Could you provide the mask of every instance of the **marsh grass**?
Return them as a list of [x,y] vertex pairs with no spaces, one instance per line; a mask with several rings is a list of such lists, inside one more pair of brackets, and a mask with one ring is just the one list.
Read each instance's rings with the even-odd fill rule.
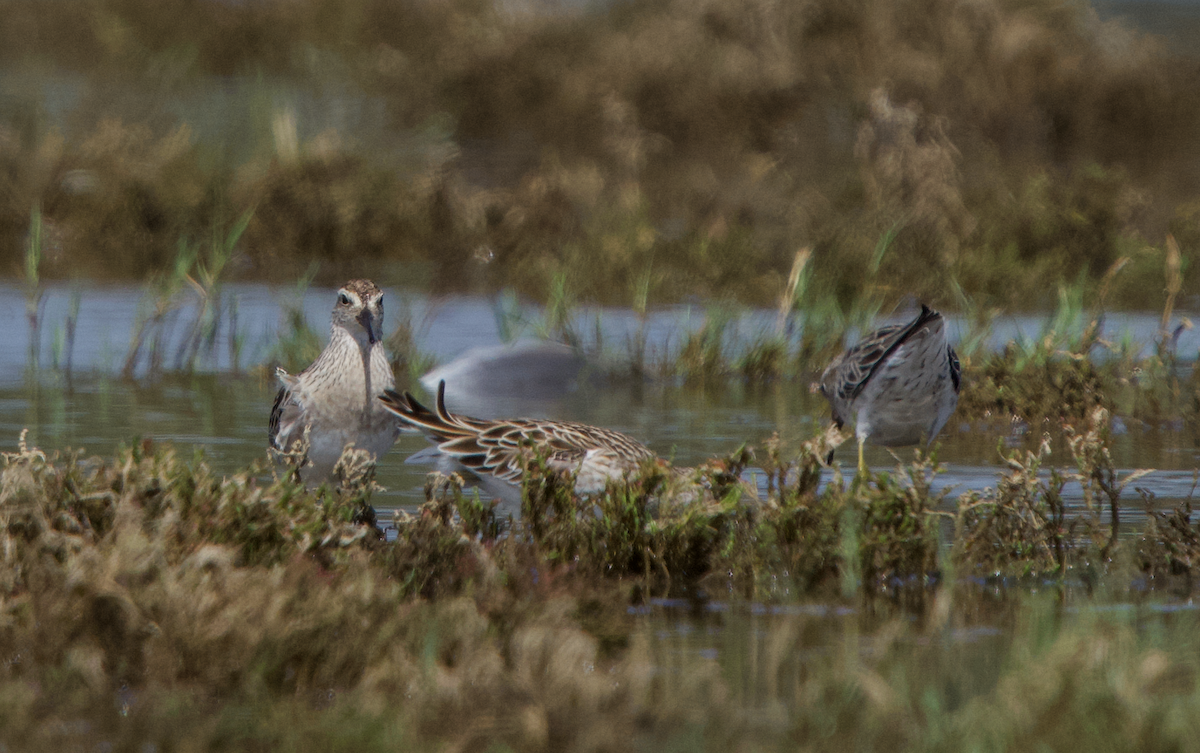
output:
[[[1113,23],[1095,23],[1087,7],[1055,3],[867,2],[849,7],[832,0],[744,8],[738,0],[685,3],[666,0],[587,13],[514,13],[492,2],[435,7],[303,0],[296,8],[105,1],[92,18],[17,0],[5,4],[0,66],[75,72],[89,95],[60,123],[49,117],[51,95],[22,93],[0,121],[5,200],[0,203],[0,258],[18,269],[30,206],[40,203],[63,249],[47,256],[44,275],[139,276],[171,269],[176,242],[255,208],[246,235],[246,275],[288,280],[318,260],[329,282],[401,265],[436,290],[513,289],[537,297],[564,274],[580,298],[621,304],[638,275],[653,267],[658,299],[729,296],[744,304],[773,305],[787,288],[798,244],[811,248],[814,285],[843,303],[870,294],[893,300],[908,291],[939,304],[948,273],[971,295],[1002,306],[1041,308],[1082,269],[1091,287],[1120,256],[1132,256],[1136,273],[1116,286],[1113,298],[1128,307],[1157,299],[1153,253],[1133,252],[1173,234],[1186,254],[1197,236],[1190,150],[1200,110],[1195,69],[1150,38]],[[253,110],[250,143],[228,143],[200,123],[179,123],[214,82],[254,80],[256,95],[231,107]],[[346,90],[346,110],[384,111],[383,133],[357,133],[340,120],[334,130],[289,101]]]
[[[502,745],[514,750],[619,750],[636,739],[653,748],[703,739],[715,746],[750,741],[768,747],[796,741],[890,749],[900,744],[952,749],[999,737],[1029,744],[1064,740],[1100,742],[1117,733],[1137,744],[1182,740],[1191,727],[1163,728],[1161,714],[1192,718],[1200,695],[1193,613],[1092,610],[1085,594],[981,596],[970,580],[925,581],[940,566],[929,528],[945,501],[929,487],[937,461],[921,455],[892,474],[820,486],[820,462],[844,437],[833,430],[812,438],[788,461],[774,439],[760,450],[767,492],[745,485],[749,449],[681,473],[655,464],[587,500],[573,497],[573,483],[530,455],[521,520],[503,522],[455,477],[431,476],[424,507],[397,520],[395,540],[386,542],[362,512],[370,500],[369,478],[352,490],[309,489],[254,467],[226,476],[215,475],[201,456],[182,457],[170,446],[137,441],[108,459],[44,453],[22,440],[0,469],[0,655],[0,741],[28,750],[84,741],[254,749],[283,745],[306,751],[351,744],[360,750]],[[1054,567],[1055,487],[1040,480],[1049,447],[1009,465],[995,499],[1024,521],[990,529],[979,500],[960,506],[960,537],[977,522],[957,573],[969,575],[970,551],[987,550],[987,568]],[[1101,579],[1190,572],[1197,531],[1183,507],[1128,540],[1143,560],[1112,558]],[[680,630],[682,615],[636,616],[629,610],[660,594],[698,594],[702,591],[787,605],[817,597],[813,610],[701,610],[688,617],[714,629]],[[1084,466],[1104,477],[1103,433],[1080,427]],[[1084,723],[1100,708],[1127,710],[1100,732]],[[1070,547],[1105,548],[1106,536],[1058,539]],[[1052,725],[994,712],[1014,705]],[[853,592],[838,595],[847,571],[863,573]],[[913,580],[923,598],[895,598]],[[1019,549],[1030,530],[1042,535]]]
[[594,500],[580,500],[571,492],[574,480],[549,470],[541,457],[529,456],[523,483],[521,517],[514,530],[515,536],[526,536],[551,566],[562,566],[587,575],[636,580],[645,595],[669,592],[672,584],[696,582],[707,570],[714,548],[720,540],[733,507],[741,501],[738,480],[751,456],[743,450],[725,459],[717,459],[695,469],[674,471],[656,462],[647,462],[640,472],[613,484]]
[[438,306],[436,302],[432,303],[427,307],[421,320],[417,322],[412,301],[402,296],[398,304],[398,312],[393,318],[390,334],[384,340],[385,346],[391,357],[391,366],[400,386],[417,384],[421,376],[431,370],[436,364],[435,356],[420,349],[420,343],[428,331]]
[[71,292],[68,309],[64,322],[55,329],[53,342],[52,359],[53,368],[60,370],[70,381],[73,369],[73,358],[76,332],[82,300],[82,291],[78,287]]
[[1200,479],[1198,474],[1187,498],[1172,510],[1167,511],[1150,509],[1153,502],[1153,495],[1142,494],[1147,507],[1147,521],[1144,530],[1137,540],[1136,561],[1144,576],[1158,587],[1189,595],[1194,590],[1197,568],[1200,564],[1200,531],[1192,525],[1193,500],[1196,484]]
[[40,349],[42,321],[42,312],[45,293],[41,284],[40,271],[44,251],[45,229],[40,205],[35,204],[30,214],[30,219],[25,248],[23,271],[23,280],[25,291],[25,313],[29,328],[29,347],[28,362],[32,370],[36,371],[40,365]]
[[1171,239],[1163,260],[1166,283],[1159,333],[1149,350],[1127,333],[1109,334],[1104,328],[1106,309],[1114,285],[1131,263],[1127,257],[1115,260],[1092,295],[1082,279],[1059,289],[1059,303],[1036,337],[1021,337],[1006,344],[1000,352],[985,352],[981,346],[989,336],[994,312],[984,310],[961,295],[971,328],[963,340],[964,379],[959,411],[975,420],[1018,419],[1030,424],[1045,419],[1085,421],[1099,408],[1151,424],[1174,418],[1195,423],[1199,404],[1194,397],[1198,363],[1181,361],[1176,346],[1180,334],[1193,325],[1188,319],[1174,316],[1175,298],[1182,285],[1182,264],[1177,245]]
[[313,361],[321,352],[323,345],[320,336],[308,323],[304,311],[303,303],[304,295],[319,269],[315,264],[310,266],[306,274],[300,277],[292,288],[281,301],[281,324],[277,338],[268,352],[266,363],[273,364],[291,373],[297,373]]
[[935,457],[923,455],[918,449],[913,463],[899,465],[895,474],[878,474],[855,480],[854,501],[858,507],[860,531],[857,536],[860,577],[870,590],[885,594],[920,593],[940,576],[938,564],[939,538],[939,518],[946,513],[939,510],[949,498],[949,490],[933,493],[932,479],[940,471]]
[[[229,345],[230,365],[234,373],[238,371],[243,335],[237,329],[236,302],[231,296],[227,301],[223,287],[243,233],[253,214],[247,211],[225,231],[214,228],[207,243],[194,243],[185,238],[179,240],[173,265],[169,273],[154,274],[147,283],[122,370],[122,378],[132,379],[140,373],[150,379],[160,377],[164,372],[191,373],[203,366],[216,367],[220,357],[216,348],[224,320]],[[189,307],[194,311],[190,321],[179,327],[180,314],[189,306],[183,294],[188,287],[196,294]],[[174,344],[174,360],[168,360],[168,350]]]
[[[1071,571],[1094,581],[1098,573],[1125,568],[1131,560],[1151,578],[1190,574],[1190,561],[1194,551],[1190,526],[1191,496],[1172,511],[1150,511],[1148,523],[1132,544],[1120,535],[1124,493],[1131,484],[1153,471],[1144,468],[1121,474],[1114,466],[1109,449],[1109,417],[1104,408],[1096,408],[1082,425],[1067,424],[1065,433],[1074,468],[1043,468],[1051,454],[1051,440],[1046,435],[1037,451],[1014,452],[1003,457],[1009,470],[994,489],[961,495],[958,503],[953,557],[961,572],[975,572],[990,578],[1066,578]],[[1065,484],[1079,483],[1084,502],[1081,514],[1069,516],[1062,496]]]
[[171,271],[152,275],[139,306],[138,317],[121,373],[123,379],[132,380],[138,372],[139,365],[144,357],[146,362],[145,372],[150,378],[160,374],[164,368],[165,354],[178,317],[181,304],[178,299],[195,261],[194,249],[181,238]]
[[[687,384],[698,386],[706,384],[711,385],[724,380],[731,365],[727,352],[731,338],[731,328],[737,315],[730,307],[717,305],[707,308],[701,326],[686,335],[670,368]],[[662,368],[663,373],[669,372],[667,368]]]
[[242,334],[237,331],[236,303],[233,298],[225,299],[223,285],[227,277],[227,269],[237,253],[240,240],[253,216],[253,211],[247,211],[223,233],[215,227],[203,253],[193,252],[195,259],[193,272],[185,277],[196,295],[194,306],[196,313],[177,348],[175,362],[175,371],[192,372],[204,361],[215,364],[217,339],[221,329],[223,316],[228,318],[227,333],[230,344],[232,369],[236,374]]
[[993,489],[981,494],[972,492],[964,495],[958,500],[954,559],[965,568],[975,567],[991,576],[1036,577],[1066,573],[1067,568],[1067,551],[1076,539],[1066,527],[1066,513],[1061,491],[1068,480],[1060,469],[1052,468],[1045,478],[1041,473],[1042,463],[1052,454],[1048,436],[1036,451],[1014,452],[1004,458],[1008,471]]

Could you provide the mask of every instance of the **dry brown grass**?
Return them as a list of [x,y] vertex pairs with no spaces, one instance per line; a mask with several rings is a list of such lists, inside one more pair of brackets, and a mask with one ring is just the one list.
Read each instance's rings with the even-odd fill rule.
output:
[[[23,751],[87,746],[300,750],[425,748],[599,751],[671,747],[790,746],[885,749],[914,745],[952,750],[998,739],[1059,744],[1067,738],[1098,744],[1116,733],[1136,747],[1186,739],[1192,727],[1161,725],[1161,718],[1195,719],[1198,691],[1194,615],[1143,615],[1135,625],[1118,613],[1090,613],[1086,597],[1066,589],[1053,598],[978,596],[970,583],[931,587],[921,580],[939,556],[927,537],[938,499],[927,484],[936,465],[924,459],[901,469],[908,484],[882,477],[819,488],[817,464],[841,438],[834,431],[807,442],[794,464],[769,445],[771,493],[752,502],[736,479],[748,453],[704,465],[693,478],[707,494],[672,500],[661,496],[671,485],[657,467],[595,501],[571,500],[551,476],[537,476],[524,521],[503,536],[453,482],[430,485],[431,502],[399,525],[395,542],[384,542],[361,520],[364,489],[313,494],[257,469],[220,478],[200,459],[184,460],[168,446],[134,445],[112,458],[49,457],[22,442],[0,473],[0,743]],[[680,629],[682,614],[670,613],[659,622],[631,614],[629,607],[664,586],[667,571],[681,593],[694,593],[705,556],[712,571],[701,581],[715,593],[740,588],[785,606],[778,616],[731,600],[687,618],[714,630]],[[1186,513],[1173,516],[1170,535],[1151,527],[1137,543],[1138,552],[1166,551],[1157,567],[1190,566],[1196,533]],[[863,593],[899,593],[894,581],[916,580],[918,611],[895,615],[887,603],[835,595],[828,581],[846,581],[847,557],[864,574]],[[1077,431],[1076,470],[1103,490],[1131,480],[1110,473],[1102,430],[1093,424]],[[1037,505],[1036,471],[1045,454],[1016,465],[994,502],[1022,517]],[[813,608],[789,613],[798,592],[822,595]],[[1028,531],[1010,526],[991,529],[1005,539]],[[1090,546],[1093,553],[1111,551],[1101,535]],[[1097,729],[1097,710],[1119,708]]]
[[[1200,168],[1193,157],[1200,103],[1195,68],[1148,38],[1096,19],[1082,4],[937,1],[873,2],[720,0],[619,4],[593,11],[531,12],[472,2],[207,3],[101,0],[86,13],[64,12],[70,6],[10,0],[1,4],[0,58],[14,67],[34,58],[82,72],[90,86],[112,95],[87,97],[64,141],[29,104],[0,126],[0,262],[15,255],[34,201],[96,274],[112,253],[135,268],[162,265],[176,238],[256,208],[245,242],[244,274],[291,276],[317,258],[332,276],[416,266],[418,281],[446,288],[512,286],[538,297],[563,272],[582,297],[625,303],[635,282],[652,272],[658,299],[717,294],[759,302],[777,299],[797,248],[810,244],[819,286],[837,295],[948,297],[948,279],[957,278],[968,292],[1011,304],[1030,305],[1085,267],[1096,281],[1118,256],[1160,242],[1170,228],[1186,250],[1197,236],[1194,208]],[[309,143],[278,138],[289,115],[259,101],[256,118],[273,131],[249,161],[228,163],[227,145],[191,143],[161,104],[211,76],[263,72],[303,88],[350,85],[384,104],[394,134],[418,134],[399,153],[354,143],[353,134],[326,134]],[[73,170],[83,170],[102,190],[63,197]],[[1119,295],[1129,302],[1155,293],[1132,281]],[[1158,267],[1153,254],[1135,254],[1135,267]]]

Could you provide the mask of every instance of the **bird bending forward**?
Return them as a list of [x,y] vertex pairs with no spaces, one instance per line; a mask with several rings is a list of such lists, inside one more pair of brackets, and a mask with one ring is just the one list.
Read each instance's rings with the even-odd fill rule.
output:
[[376,399],[385,391],[394,387],[394,377],[382,343],[381,326],[383,321],[382,292],[371,280],[350,280],[338,292],[331,318],[331,333],[329,343],[313,363],[297,375],[289,375],[280,368],[277,373],[282,384],[274,402],[269,425],[269,443],[276,451],[292,451],[294,444],[302,440],[307,428],[309,440],[306,462],[300,466],[300,477],[311,486],[325,481],[348,445],[363,450],[376,459],[391,447],[398,433],[399,423]]
[[945,424],[957,405],[961,379],[961,369],[956,353],[946,340],[944,318],[937,312],[922,304],[921,312],[911,322],[881,327],[835,358],[823,373],[819,389],[832,405],[832,418],[839,428],[852,418],[855,422],[858,447],[858,471],[865,472],[863,446],[866,441],[882,446],[900,446],[932,441]]
[[[643,461],[656,457],[652,451],[639,442],[621,433],[580,423],[526,418],[491,420],[478,419],[449,412],[444,404],[445,384],[443,380],[438,386],[435,410],[428,409],[406,391],[403,395],[388,389],[380,398],[381,403],[404,423],[422,431],[437,446],[430,449],[444,470],[467,470],[476,475],[487,492],[509,503],[519,503],[523,448],[530,448],[546,457],[547,465],[553,470],[566,470],[576,475],[576,494],[595,494],[603,491],[608,482],[637,470]],[[413,458],[429,459],[426,450]]]

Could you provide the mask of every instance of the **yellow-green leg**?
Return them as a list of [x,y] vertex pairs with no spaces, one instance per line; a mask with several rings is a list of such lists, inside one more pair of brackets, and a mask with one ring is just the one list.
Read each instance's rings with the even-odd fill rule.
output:
[[867,469],[864,458],[864,447],[865,437],[859,437],[857,442],[858,446],[858,473],[861,475],[866,475]]

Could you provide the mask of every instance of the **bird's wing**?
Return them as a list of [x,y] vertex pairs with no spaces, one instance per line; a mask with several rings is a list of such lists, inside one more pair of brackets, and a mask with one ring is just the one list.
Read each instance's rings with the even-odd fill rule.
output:
[[282,384],[276,396],[270,417],[268,438],[270,446],[281,451],[288,451],[294,443],[302,439],[304,431],[303,420],[303,409],[295,390],[297,379],[280,369],[276,372]]
[[429,410],[408,393],[385,392],[380,398],[386,407],[406,422],[425,431],[441,452],[453,458],[472,471],[489,474],[508,482],[519,483],[523,468],[523,452],[530,449],[543,455],[549,468],[575,471],[590,451],[599,450],[626,458],[633,464],[654,455],[644,445],[618,432],[578,423],[531,419],[483,420],[451,413],[444,406],[444,382],[439,385],[436,411]]
[[852,401],[858,396],[871,378],[892,353],[924,326],[942,315],[924,305],[920,313],[912,322],[881,327],[846,351],[841,366],[837,371],[836,395],[843,400]]

